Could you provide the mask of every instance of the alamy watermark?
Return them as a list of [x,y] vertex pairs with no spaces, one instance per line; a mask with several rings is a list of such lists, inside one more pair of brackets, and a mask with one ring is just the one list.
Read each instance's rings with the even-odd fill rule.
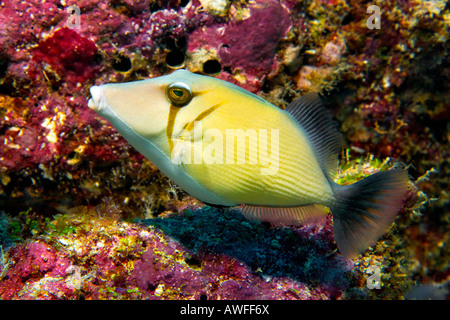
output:
[[171,158],[172,162],[178,165],[183,164],[240,164],[259,165],[261,175],[273,175],[277,173],[279,168],[279,129],[248,129],[244,131],[243,129],[226,129],[225,136],[221,130],[212,128],[204,130],[203,129],[201,120],[194,123],[193,135],[189,130],[184,130],[175,137],[172,137],[173,147],[171,154]]
[[67,18],[66,24],[67,28],[72,29],[79,29],[81,25],[81,12],[80,8],[76,5],[72,5],[68,7],[67,7],[66,11],[69,15],[68,20]]
[[370,265],[366,270],[365,272],[371,275],[367,278],[366,287],[371,290],[376,289],[381,289],[381,268],[377,265]]
[[371,30],[374,29],[381,29],[381,11],[379,6],[375,5],[371,5],[367,7],[367,11],[366,12],[367,14],[371,14],[368,18],[366,22],[366,24],[367,28]]

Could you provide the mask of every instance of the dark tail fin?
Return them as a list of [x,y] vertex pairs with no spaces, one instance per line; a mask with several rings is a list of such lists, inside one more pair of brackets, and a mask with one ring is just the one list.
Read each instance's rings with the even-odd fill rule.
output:
[[404,197],[407,190],[408,180],[407,170],[393,169],[392,170],[379,172],[368,177],[351,185],[343,186],[335,184],[333,188],[335,192],[336,202],[332,208],[335,240],[339,250],[345,257],[353,257],[362,252],[375,243],[381,235],[385,233],[394,220],[398,212],[401,208]]

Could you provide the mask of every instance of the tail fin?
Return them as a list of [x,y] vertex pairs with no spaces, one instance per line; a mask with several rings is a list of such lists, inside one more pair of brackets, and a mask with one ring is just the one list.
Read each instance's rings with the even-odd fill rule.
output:
[[408,180],[407,170],[393,169],[392,170],[379,172],[351,185],[343,186],[335,184],[333,188],[335,192],[336,200],[335,204],[332,208],[335,240],[339,250],[345,257],[353,257],[362,252],[375,243],[382,234],[385,233],[394,220],[398,212],[401,208],[404,197],[407,190]]

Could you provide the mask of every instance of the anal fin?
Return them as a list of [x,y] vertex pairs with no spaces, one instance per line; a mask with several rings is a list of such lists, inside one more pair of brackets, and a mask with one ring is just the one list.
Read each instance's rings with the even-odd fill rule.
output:
[[328,214],[329,210],[322,205],[316,204],[293,207],[272,207],[262,206],[244,205],[241,212],[247,219],[255,221],[265,221],[275,225],[298,225],[307,222],[325,217]]

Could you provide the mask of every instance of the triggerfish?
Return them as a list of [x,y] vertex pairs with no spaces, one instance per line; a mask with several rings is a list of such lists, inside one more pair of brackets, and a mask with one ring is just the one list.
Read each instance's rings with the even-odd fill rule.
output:
[[338,168],[338,157],[343,141],[330,112],[325,108],[316,93],[308,93],[294,101],[283,110],[256,95],[228,82],[211,77],[191,73],[185,70],[178,70],[168,75],[144,80],[122,83],[114,83],[90,87],[91,97],[87,105],[110,122],[127,141],[154,164],[161,171],[189,194],[206,204],[239,208],[245,217],[283,225],[293,225],[328,215],[329,208],[333,216],[334,237],[339,250],[345,257],[353,257],[374,244],[393,222],[402,205],[409,181],[407,171],[403,169],[394,169],[376,173],[351,185],[339,185],[333,181]]

